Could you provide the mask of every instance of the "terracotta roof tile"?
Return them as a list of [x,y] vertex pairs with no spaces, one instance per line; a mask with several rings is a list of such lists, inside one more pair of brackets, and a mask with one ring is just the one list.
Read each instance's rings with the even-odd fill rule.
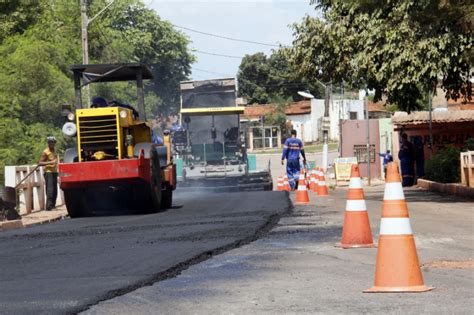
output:
[[[275,104],[263,104],[261,105],[252,105],[246,106],[242,118],[247,119],[252,119],[258,118],[262,116],[271,114],[275,109]],[[311,113],[311,106],[310,101],[301,101],[292,103],[287,107],[285,111],[286,115],[302,115]]]
[[388,111],[385,106],[386,103],[383,101],[375,102],[369,101],[369,112],[388,112]]
[[[457,111],[432,111],[432,122],[436,123],[459,122],[467,122],[474,121],[474,110],[461,110]],[[429,111],[420,111],[418,112],[413,112],[409,114],[405,112],[396,112],[392,118],[392,124],[402,125],[424,124],[429,122]]]

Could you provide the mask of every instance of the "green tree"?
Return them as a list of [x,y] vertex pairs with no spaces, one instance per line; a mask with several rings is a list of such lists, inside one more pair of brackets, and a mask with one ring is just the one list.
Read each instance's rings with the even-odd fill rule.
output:
[[322,81],[347,82],[354,86],[367,87],[376,91],[374,100],[379,100],[386,94],[388,102],[397,104],[400,109],[408,111],[420,108],[420,102],[429,91],[434,91],[439,80],[446,93],[446,97],[456,99],[462,95],[467,99],[471,99],[470,67],[473,61],[472,40],[472,21],[474,6],[463,1],[440,1],[430,0],[420,1],[402,0],[398,1],[352,0],[314,1],[324,14],[322,20],[306,16],[300,24],[294,25],[295,34],[293,59],[302,75],[319,77]]
[[238,92],[240,96],[246,96],[249,103],[268,103],[269,95],[266,89],[266,85],[268,82],[269,68],[266,55],[260,52],[252,55],[245,55],[241,62],[237,76],[239,88]]
[[[62,135],[60,129],[64,119],[60,116],[62,103],[72,104],[75,100],[70,65],[82,63],[79,1],[65,1],[33,0],[31,1],[13,1],[0,3],[0,181],[3,182],[4,166],[8,164],[23,164],[36,162],[42,149],[46,146],[45,139],[47,135],[54,134],[58,140],[59,150],[71,145]],[[150,118],[159,113],[167,114],[176,110],[179,105],[179,81],[186,79],[190,71],[190,65],[194,59],[187,47],[189,40],[184,34],[173,29],[171,24],[160,19],[155,12],[146,8],[140,0],[117,0],[109,8],[89,25],[90,63],[141,62],[151,65],[156,79],[152,82],[146,82],[145,106]],[[91,85],[94,94],[135,104],[136,98],[136,89],[133,83],[124,82],[116,84],[105,84]],[[105,0],[88,0],[88,16],[93,17],[108,4]]]
[[[188,51],[189,38],[182,33],[174,29],[171,23],[163,20],[152,10],[146,8],[141,1],[120,1],[114,5],[110,12],[99,21],[95,28],[99,39],[98,44],[92,55],[94,59],[110,62],[140,62],[150,66],[155,79],[145,83],[145,89],[149,96],[145,101],[154,103],[146,105],[152,115],[177,113],[180,103],[180,96],[179,83],[187,79],[191,71],[191,64],[195,61],[195,57]],[[105,3],[101,6],[97,6],[97,10],[105,5]],[[105,1],[97,1],[102,4]],[[118,49],[123,53],[117,53]],[[109,38],[109,42],[105,42]]]
[[287,122],[286,110],[290,104],[293,100],[290,98],[286,99],[286,100],[280,97],[276,97],[271,100],[271,102],[274,107],[271,113],[265,116],[265,125],[271,126],[275,126],[279,127],[281,131],[282,139],[288,137],[289,133]]
[[302,90],[309,90],[318,97],[322,96],[324,92],[321,87],[305,77],[298,74],[289,56],[291,52],[288,48],[282,48],[273,51],[268,58],[264,53],[259,52],[252,55],[247,55],[242,59],[237,76],[239,87],[239,96],[245,96],[249,103],[259,103],[261,104],[268,103],[273,99],[290,99],[294,101],[300,100],[303,98],[296,93]]

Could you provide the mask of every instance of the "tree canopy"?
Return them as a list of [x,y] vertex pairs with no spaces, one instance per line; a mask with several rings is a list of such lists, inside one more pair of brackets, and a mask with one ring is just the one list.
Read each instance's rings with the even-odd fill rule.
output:
[[273,51],[269,57],[261,52],[244,56],[241,62],[237,76],[239,89],[239,96],[243,96],[247,98],[248,103],[256,103],[263,104],[282,99],[288,99],[296,101],[303,98],[296,93],[300,91],[308,90],[319,97],[324,93],[320,85],[297,73],[295,65],[291,61],[289,56],[290,50],[287,48],[282,48]]
[[[10,164],[35,163],[42,149],[46,146],[45,139],[47,135],[54,134],[58,140],[59,149],[65,147],[69,140],[63,138],[59,128],[64,124],[61,115],[61,104],[74,104],[74,91],[70,66],[82,63],[79,1],[63,1],[36,0],[0,2],[0,181],[3,177],[4,165]],[[90,63],[142,62],[151,66],[155,79],[151,82],[145,82],[146,97],[145,102],[148,117],[176,112],[179,107],[179,82],[186,79],[190,72],[190,65],[195,59],[188,49],[189,39],[182,33],[175,30],[169,22],[161,20],[155,12],[145,7],[141,0],[117,0],[102,14],[91,22],[88,28]],[[122,83],[92,84],[92,96],[101,96],[110,99],[114,99],[134,105],[136,101],[136,93],[134,84]],[[108,4],[105,0],[89,0],[88,5],[88,15],[90,19]]]
[[420,99],[425,99],[430,91],[434,92],[438,82],[446,92],[446,98],[456,99],[462,97],[466,100],[471,98],[471,68],[473,60],[472,34],[474,6],[467,1],[437,1],[433,0],[413,1],[409,0],[389,1],[363,0],[322,0],[313,2],[324,13],[322,18],[305,17],[301,23],[294,25],[293,62],[299,65],[298,70],[301,74],[310,77],[315,76],[323,81],[339,83],[344,81],[354,87],[375,89],[375,102],[386,95],[388,103],[394,103],[402,110],[410,111],[420,108]]

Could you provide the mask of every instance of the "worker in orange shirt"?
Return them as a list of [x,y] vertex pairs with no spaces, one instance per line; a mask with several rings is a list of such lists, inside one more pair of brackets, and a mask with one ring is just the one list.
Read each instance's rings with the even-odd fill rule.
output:
[[58,170],[57,172],[58,157],[55,151],[56,140],[54,136],[47,136],[47,143],[48,147],[43,151],[39,161],[38,165],[44,167],[44,174],[46,190],[46,195],[47,199],[46,204],[46,210],[51,211],[56,205],[57,193],[57,186]]

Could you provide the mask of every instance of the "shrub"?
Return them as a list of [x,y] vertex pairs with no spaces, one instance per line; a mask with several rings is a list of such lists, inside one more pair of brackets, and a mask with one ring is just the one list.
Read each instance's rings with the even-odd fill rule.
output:
[[425,167],[425,177],[429,180],[442,183],[458,183],[460,180],[460,149],[452,146],[447,146],[437,151],[437,152],[432,158],[427,161]]

